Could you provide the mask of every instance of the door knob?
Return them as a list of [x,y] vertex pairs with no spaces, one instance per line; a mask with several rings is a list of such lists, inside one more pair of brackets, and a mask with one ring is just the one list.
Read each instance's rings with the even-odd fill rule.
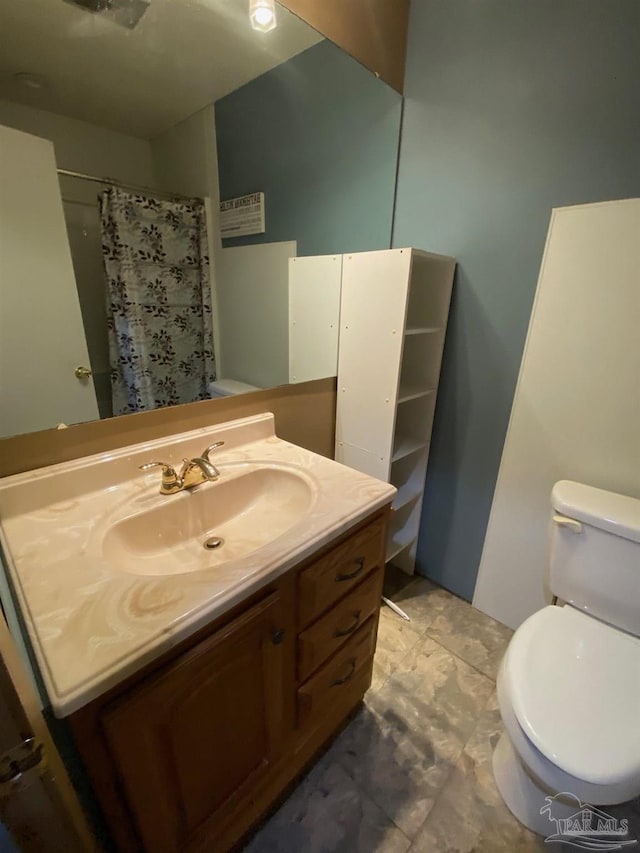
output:
[[74,371],[75,375],[79,379],[84,379],[88,378],[92,376],[92,370],[86,367],[82,366],[78,366]]

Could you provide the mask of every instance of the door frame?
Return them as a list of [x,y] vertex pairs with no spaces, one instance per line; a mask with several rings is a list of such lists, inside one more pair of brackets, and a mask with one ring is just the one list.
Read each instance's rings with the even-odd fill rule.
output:
[[0,613],[0,765],[6,777],[13,761],[14,775],[10,781],[0,782],[0,818],[22,853],[56,853],[60,851],[98,853],[100,847],[91,830],[41,712],[38,698],[3,615]]

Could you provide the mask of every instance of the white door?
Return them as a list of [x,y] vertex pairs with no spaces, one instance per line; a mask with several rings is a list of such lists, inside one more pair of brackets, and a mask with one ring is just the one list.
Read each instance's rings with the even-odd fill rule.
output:
[[0,437],[53,427],[61,422],[74,423],[99,418],[93,382],[90,377],[79,378],[75,375],[76,367],[90,368],[88,353],[65,224],[53,145],[50,141],[0,125]]

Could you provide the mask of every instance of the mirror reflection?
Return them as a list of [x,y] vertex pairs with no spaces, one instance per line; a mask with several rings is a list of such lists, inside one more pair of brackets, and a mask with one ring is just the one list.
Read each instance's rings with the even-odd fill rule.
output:
[[[334,374],[337,334],[325,334],[334,317],[324,309],[335,293],[330,262],[333,254],[389,247],[402,98],[282,6],[265,3],[255,29],[248,0],[4,0],[0,14],[0,386],[2,399],[1,436]],[[297,287],[314,293],[302,306],[306,346],[298,340],[295,359],[290,311],[292,275]],[[322,256],[316,265],[293,262],[303,256]],[[322,349],[313,336],[322,332]]]

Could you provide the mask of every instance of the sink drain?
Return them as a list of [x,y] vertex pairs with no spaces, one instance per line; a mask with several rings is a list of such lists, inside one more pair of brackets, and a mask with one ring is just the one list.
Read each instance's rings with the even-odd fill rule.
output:
[[219,537],[213,536],[204,541],[204,548],[208,550],[214,550],[220,547],[224,544],[224,539]]

